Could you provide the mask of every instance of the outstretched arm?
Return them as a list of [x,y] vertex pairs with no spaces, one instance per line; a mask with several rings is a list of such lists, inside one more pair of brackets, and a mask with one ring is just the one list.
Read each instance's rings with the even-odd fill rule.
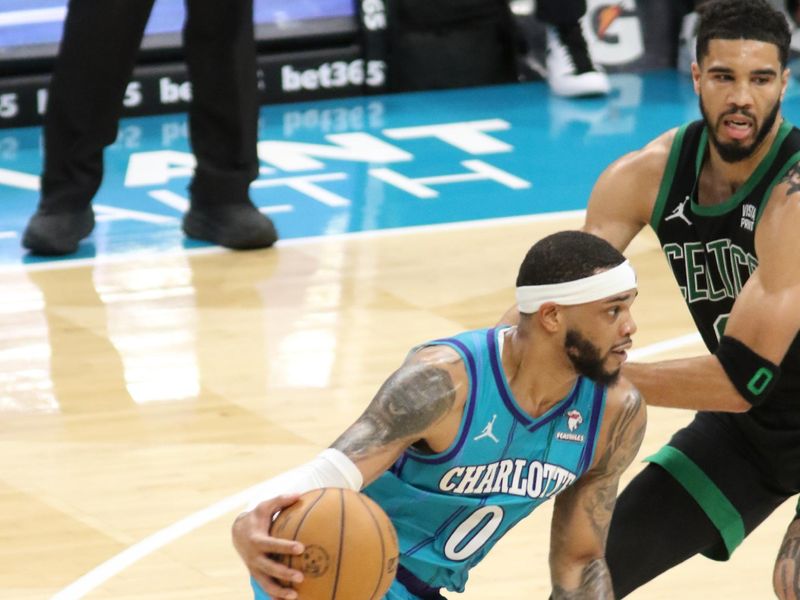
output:
[[613,588],[605,558],[605,548],[609,525],[615,502],[620,475],[630,464],[637,453],[645,431],[646,413],[644,402],[636,389],[626,382],[621,382],[609,392],[606,413],[593,467],[572,486],[556,497],[551,534],[550,568],[553,587],[552,600],[613,600]]
[[[737,297],[725,327],[725,335],[736,339],[761,357],[777,365],[781,362],[800,329],[800,273],[800,237],[797,233],[800,229],[800,165],[794,165],[774,189],[764,213],[756,229],[755,243],[759,264]],[[626,364],[622,371],[644,394],[649,404],[699,410],[746,411],[752,406],[736,389],[716,355],[647,364]]]
[[259,497],[263,499],[253,509],[239,515],[233,526],[233,543],[252,576],[267,594],[274,598],[295,598],[297,593],[284,584],[303,576],[299,571],[288,568],[269,556],[277,554],[302,554],[302,545],[272,537],[268,532],[275,514],[295,501],[298,494],[321,487],[358,487],[362,481],[365,486],[384,472],[409,445],[436,433],[438,425],[462,406],[466,396],[467,376],[458,354],[449,348],[438,346],[419,350],[383,384],[363,414],[332,445],[332,451],[327,451],[309,463],[277,477],[265,483]]

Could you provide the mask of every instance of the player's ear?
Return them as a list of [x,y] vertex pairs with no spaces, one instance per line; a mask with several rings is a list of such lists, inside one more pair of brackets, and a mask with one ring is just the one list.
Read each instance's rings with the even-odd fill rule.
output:
[[699,94],[700,89],[699,87],[699,83],[701,72],[700,66],[699,66],[698,62],[693,62],[691,66],[691,72],[695,94]]
[[556,333],[561,327],[562,320],[563,316],[562,312],[557,304],[552,302],[547,302],[540,306],[536,314],[540,324],[545,330],[551,333]]
[[780,96],[780,100],[783,101],[785,96],[786,91],[789,83],[791,74],[791,70],[788,67],[783,70],[782,75],[782,87]]

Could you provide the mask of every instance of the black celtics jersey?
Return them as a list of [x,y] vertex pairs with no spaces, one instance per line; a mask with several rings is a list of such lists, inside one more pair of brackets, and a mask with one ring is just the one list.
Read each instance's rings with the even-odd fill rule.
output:
[[[800,131],[784,120],[770,150],[747,181],[729,198],[720,204],[707,207],[698,203],[699,176],[708,145],[708,134],[703,121],[696,121],[679,128],[674,140],[651,219],[651,225],[656,233],[696,325],[708,349],[715,352],[735,299],[758,264],[754,241],[755,231],[772,189],[791,166],[800,161]],[[800,336],[794,341],[782,364],[782,377],[764,404],[751,410],[746,417],[771,430],[800,429]]]

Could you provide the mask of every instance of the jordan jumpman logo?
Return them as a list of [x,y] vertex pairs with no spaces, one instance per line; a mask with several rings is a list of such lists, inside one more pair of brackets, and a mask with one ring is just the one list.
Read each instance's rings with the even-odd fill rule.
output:
[[495,413],[490,421],[489,421],[480,434],[473,438],[474,441],[476,441],[487,437],[491,439],[496,443],[499,442],[498,438],[493,434],[492,429],[497,416]]
[[685,210],[686,204],[690,201],[690,197],[686,196],[685,200],[678,205],[669,216],[664,219],[665,222],[674,219],[681,219],[689,225],[693,223],[686,217]]

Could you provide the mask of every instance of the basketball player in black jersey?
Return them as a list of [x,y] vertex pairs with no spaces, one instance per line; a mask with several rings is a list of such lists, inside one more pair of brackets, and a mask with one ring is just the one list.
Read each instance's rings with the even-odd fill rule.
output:
[[[785,17],[764,0],[713,0],[703,6],[698,28],[696,61],[692,74],[703,118],[661,135],[642,149],[618,159],[599,177],[590,199],[584,228],[623,250],[646,224],[654,229],[710,355],[688,359],[629,365],[622,371],[641,391],[648,404],[699,410],[691,424],[677,433],[620,495],[610,530],[607,559],[618,598],[697,553],[725,561],[736,546],[779,505],[800,491],[800,183],[800,132],[781,116],[781,104],[788,81],[787,58],[791,38]],[[800,519],[789,526],[775,569],[774,588],[780,599],[797,598]]]

